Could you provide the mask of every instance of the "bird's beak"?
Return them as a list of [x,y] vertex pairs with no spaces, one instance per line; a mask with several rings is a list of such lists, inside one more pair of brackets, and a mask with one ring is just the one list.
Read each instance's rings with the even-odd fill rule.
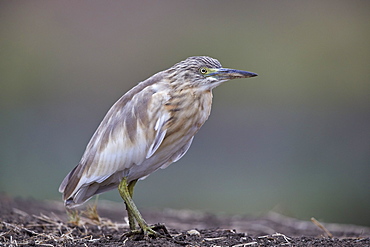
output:
[[245,71],[233,69],[225,68],[221,68],[217,69],[211,69],[210,73],[207,74],[207,76],[211,76],[219,79],[223,79],[227,80],[241,78],[246,78],[253,77],[257,76],[257,74],[252,72]]

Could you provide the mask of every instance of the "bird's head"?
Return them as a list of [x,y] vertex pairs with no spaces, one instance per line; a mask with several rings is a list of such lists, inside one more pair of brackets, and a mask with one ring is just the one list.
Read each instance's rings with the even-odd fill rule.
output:
[[174,65],[174,66],[167,70],[171,83],[179,87],[196,87],[203,88],[206,90],[210,90],[218,86],[224,82],[233,79],[254,77],[258,75],[251,72],[227,68],[223,68],[218,60],[210,57],[204,56],[196,56],[194,57],[190,57]]

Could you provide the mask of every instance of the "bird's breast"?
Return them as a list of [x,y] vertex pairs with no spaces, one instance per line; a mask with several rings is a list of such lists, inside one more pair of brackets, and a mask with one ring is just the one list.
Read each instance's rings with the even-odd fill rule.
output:
[[212,101],[212,95],[211,91],[198,92],[192,91],[179,92],[167,102],[166,106],[166,110],[170,112],[170,119],[167,121],[166,126],[167,129],[166,140],[172,142],[180,140],[188,141],[192,137],[193,137],[200,128],[208,118],[210,114]]

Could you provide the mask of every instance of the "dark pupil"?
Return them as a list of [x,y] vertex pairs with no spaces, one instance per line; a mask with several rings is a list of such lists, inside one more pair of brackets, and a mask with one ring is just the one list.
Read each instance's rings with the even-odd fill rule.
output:
[[206,73],[206,69],[202,68],[204,69],[201,69],[202,74],[203,73]]

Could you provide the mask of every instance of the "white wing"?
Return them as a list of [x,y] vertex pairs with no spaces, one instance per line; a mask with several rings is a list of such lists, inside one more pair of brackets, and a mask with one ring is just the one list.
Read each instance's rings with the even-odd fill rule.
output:
[[[122,178],[130,174],[130,169],[135,166],[139,166],[145,160],[151,157],[159,148],[166,134],[165,123],[170,118],[170,114],[163,107],[169,98],[165,90],[154,91],[152,87],[147,87],[134,95],[130,100],[126,100],[126,96],[130,91],[114,104],[105,117],[92,137],[78,166],[65,178],[60,187],[60,191],[64,193],[64,198],[71,207],[75,204],[81,204],[92,196],[99,193],[115,188]],[[149,174],[141,174],[141,176],[145,176]]]
[[146,156],[147,159],[151,157],[156,151],[159,147],[163,140],[166,134],[167,130],[167,129],[164,128],[164,124],[166,123],[169,118],[169,115],[167,114],[162,114],[164,115],[160,116],[159,117],[154,128],[154,129],[156,133],[155,138],[149,149],[149,150]]

